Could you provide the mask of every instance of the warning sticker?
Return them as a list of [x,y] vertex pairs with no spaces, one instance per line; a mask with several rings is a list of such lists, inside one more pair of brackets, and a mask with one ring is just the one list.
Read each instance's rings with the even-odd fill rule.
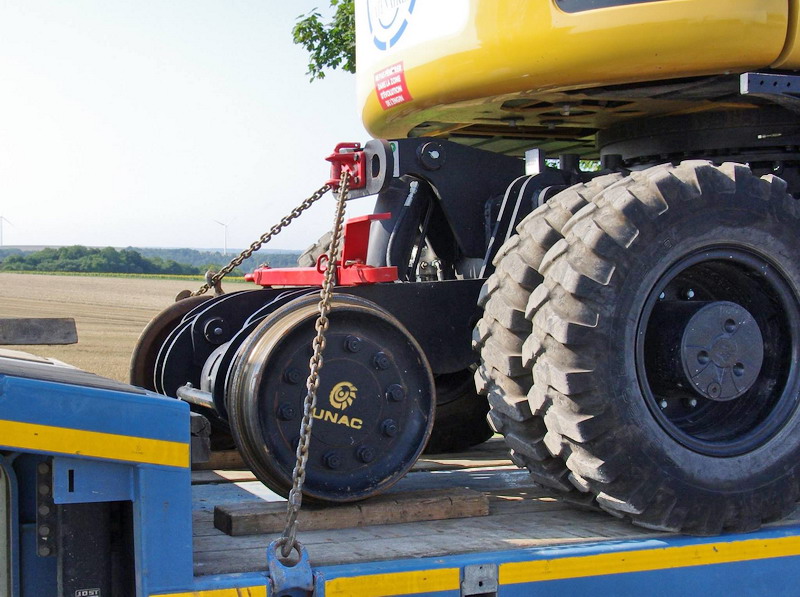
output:
[[380,71],[375,74],[375,87],[378,98],[384,110],[409,101],[413,99],[409,92],[404,75],[403,62],[388,67]]

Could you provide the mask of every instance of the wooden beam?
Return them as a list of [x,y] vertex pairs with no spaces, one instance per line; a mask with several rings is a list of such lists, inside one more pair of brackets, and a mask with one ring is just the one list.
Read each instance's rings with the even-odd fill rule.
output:
[[74,318],[0,318],[0,344],[5,345],[57,345],[74,344],[78,342],[77,331]]
[[[445,489],[384,494],[361,502],[327,506],[304,505],[298,519],[300,531],[337,529],[376,525],[485,516],[489,514],[488,497],[481,492],[460,488]],[[229,535],[236,536],[279,532],[283,530],[286,520],[286,502],[252,502],[218,505],[214,508],[214,526]]]

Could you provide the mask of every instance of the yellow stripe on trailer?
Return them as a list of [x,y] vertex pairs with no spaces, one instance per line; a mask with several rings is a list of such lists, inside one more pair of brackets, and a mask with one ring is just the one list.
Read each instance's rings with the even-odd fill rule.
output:
[[364,576],[336,578],[325,582],[325,597],[378,597],[386,595],[403,595],[424,594],[434,592],[460,590],[460,568],[446,568],[421,571],[413,571],[370,575]]
[[595,576],[661,570],[666,569],[729,563],[800,555],[800,536],[774,539],[759,539],[623,552],[501,564],[499,568],[499,584],[504,585],[570,579]]
[[190,465],[190,448],[188,443],[169,441],[51,426],[4,420],[0,420],[0,445],[13,449],[40,451],[71,455],[185,468]]
[[[158,597],[266,597],[267,593],[266,586],[252,586],[250,587],[206,590],[187,592],[164,594],[158,594]],[[151,596],[156,597],[156,595]]]

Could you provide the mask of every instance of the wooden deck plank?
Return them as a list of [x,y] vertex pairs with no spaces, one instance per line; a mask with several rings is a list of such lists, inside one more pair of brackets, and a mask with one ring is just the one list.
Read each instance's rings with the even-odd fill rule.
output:
[[[432,490],[404,492],[392,492],[360,502],[328,506],[310,505],[303,508],[298,517],[298,527],[299,531],[337,529],[398,523],[484,516],[489,514],[488,498],[484,493],[461,488],[448,488]],[[250,501],[242,503],[216,505],[214,512],[214,526],[229,535],[237,536],[278,532],[284,528],[286,519],[286,507],[283,503],[259,501]]]

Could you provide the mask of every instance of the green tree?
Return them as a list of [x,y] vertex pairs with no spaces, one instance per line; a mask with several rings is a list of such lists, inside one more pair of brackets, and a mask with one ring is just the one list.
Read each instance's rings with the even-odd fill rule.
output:
[[330,22],[324,23],[320,12],[316,8],[307,14],[298,17],[298,21],[293,30],[293,43],[303,46],[310,54],[307,74],[309,74],[311,80],[325,78],[325,69],[340,69],[354,74],[356,68],[355,55],[355,31],[354,0],[330,0],[330,5],[334,10],[334,14]]

